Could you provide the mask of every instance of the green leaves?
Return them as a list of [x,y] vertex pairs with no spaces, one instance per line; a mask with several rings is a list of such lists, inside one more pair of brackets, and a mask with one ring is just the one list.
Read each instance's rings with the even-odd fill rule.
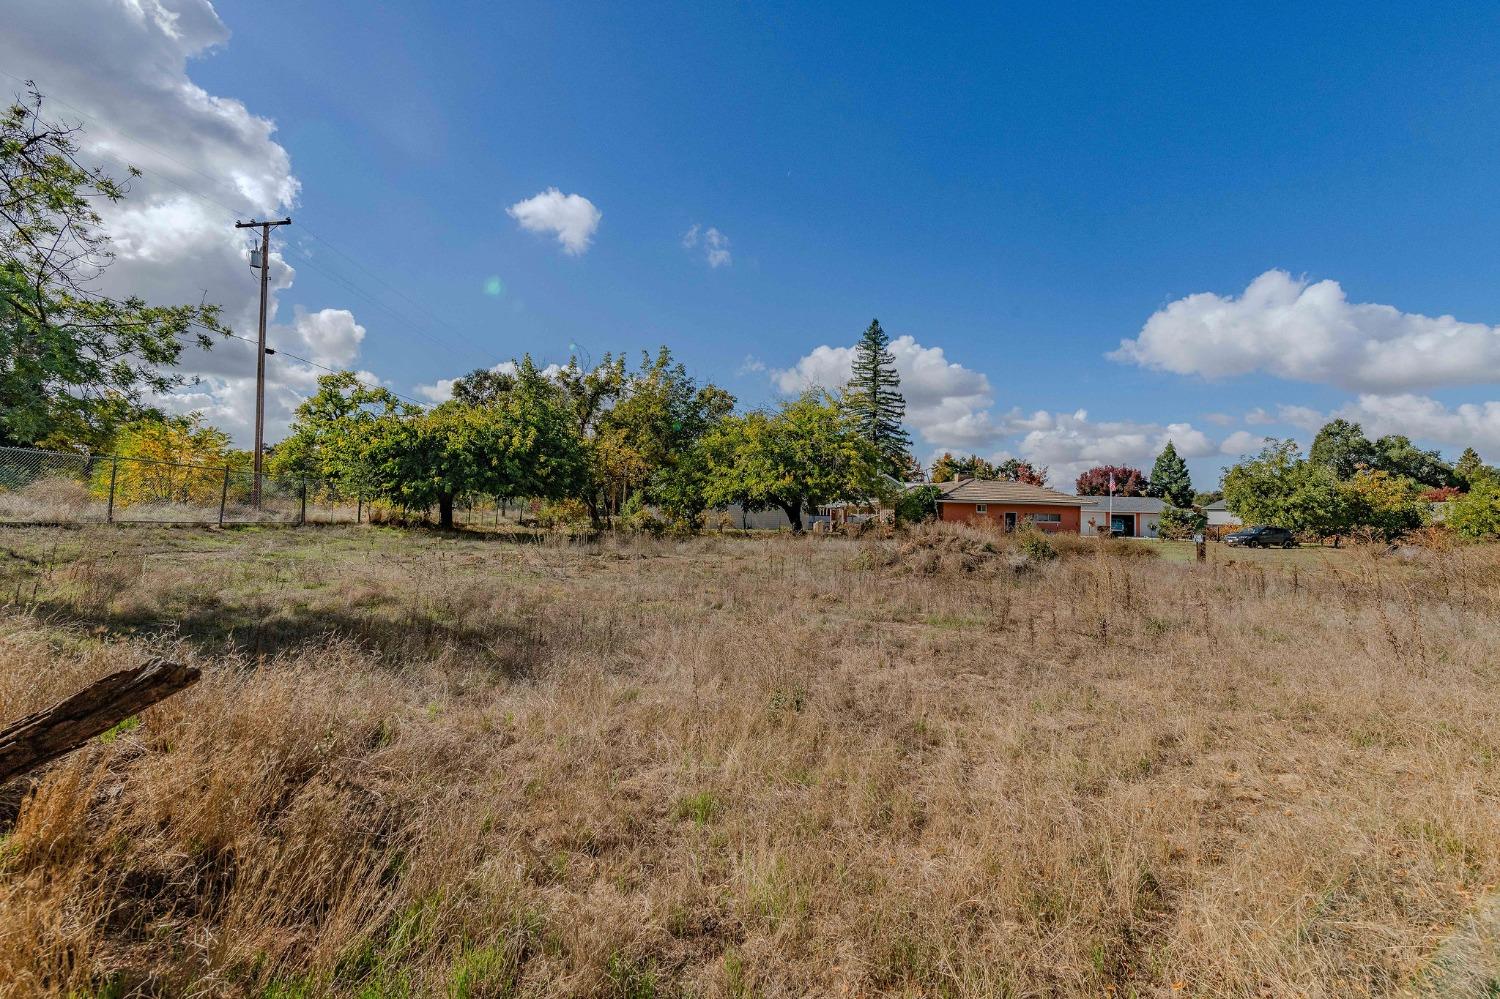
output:
[[187,342],[210,348],[213,334],[225,332],[216,306],[147,306],[141,298],[110,299],[90,290],[114,257],[94,204],[121,199],[128,190],[96,168],[85,167],[76,160],[75,131],[42,119],[40,96],[33,93],[28,102],[13,104],[0,118],[0,443],[104,449],[118,426],[152,412],[140,406],[143,393],[161,393],[185,380],[170,370]]
[[452,503],[464,494],[555,499],[577,494],[586,479],[585,453],[571,416],[554,393],[538,391],[523,378],[514,390],[493,404],[473,407],[451,401],[424,413],[373,422],[364,438],[362,460],[374,492],[407,509],[427,509],[437,504],[445,527],[451,526]]
[[882,456],[860,430],[855,418],[825,392],[812,391],[770,413],[760,411],[728,418],[705,438],[701,451],[704,500],[709,507],[741,502],[748,509],[780,508],[785,512],[796,530],[800,530],[802,508],[879,496],[885,489],[880,467]]

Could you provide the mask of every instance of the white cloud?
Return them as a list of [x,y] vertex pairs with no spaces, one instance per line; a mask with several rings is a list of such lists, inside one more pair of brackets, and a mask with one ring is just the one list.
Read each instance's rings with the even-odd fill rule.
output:
[[758,358],[753,355],[747,354],[737,370],[737,375],[742,375],[758,373],[764,373],[767,369],[766,364]]
[[[255,337],[258,308],[258,274],[248,267],[248,236],[232,227],[238,216],[277,216],[294,210],[299,189],[287,151],[272,139],[276,126],[235,99],[207,93],[187,76],[187,63],[226,43],[230,34],[208,0],[77,0],[67,3],[21,0],[8,6],[6,30],[0,33],[0,68],[35,82],[43,94],[45,115],[81,123],[81,158],[123,178],[127,163],[143,170],[122,202],[98,205],[118,258],[96,287],[116,298],[136,293],[155,305],[205,301],[223,305],[223,320],[241,336]],[[203,380],[161,401],[171,411],[201,410],[241,445],[249,444],[254,410],[254,348],[240,340],[220,340],[212,351],[185,350],[179,369]],[[267,336],[271,343],[334,367],[354,362],[363,331],[346,310],[296,311],[290,325],[273,325]],[[283,431],[300,395],[315,389],[317,370],[283,357],[268,358],[267,437],[274,441]],[[277,249],[271,259],[272,318],[296,274]],[[286,246],[287,229],[277,231],[277,246]]]
[[1222,455],[1233,457],[1249,454],[1259,451],[1267,437],[1243,430],[1239,430],[1230,434],[1221,444],[1219,450]]
[[694,223],[681,239],[683,248],[691,250],[696,248],[701,244],[704,248],[706,261],[711,268],[732,265],[732,259],[729,238],[714,226],[704,230],[700,224]]
[[1038,412],[1028,417],[1014,410],[1003,421],[1004,427],[1025,431],[1016,449],[1020,456],[1036,464],[1049,466],[1053,484],[1067,487],[1083,471],[1100,464],[1127,464],[1148,469],[1169,439],[1185,460],[1219,454],[1219,447],[1202,432],[1188,423],[1158,423],[1127,421],[1091,421],[1084,409],[1070,414]]
[[567,254],[576,256],[584,253],[588,248],[602,218],[602,214],[589,199],[577,194],[563,195],[558,188],[552,187],[539,194],[511,205],[506,213],[516,220],[523,229],[530,232],[555,235]]
[[1466,447],[1473,446],[1489,459],[1500,459],[1500,401],[1460,404],[1450,407],[1432,398],[1414,394],[1405,393],[1392,395],[1364,394],[1329,415],[1360,423],[1367,435],[1374,437],[1389,434],[1401,434],[1425,443],[1434,444],[1456,453]]
[[1309,282],[1274,269],[1257,277],[1238,298],[1203,292],[1174,301],[1150,316],[1137,338],[1124,340],[1110,359],[1181,374],[1218,378],[1261,372],[1287,379],[1335,385],[1353,390],[1386,394],[1420,388],[1500,381],[1500,327],[1404,312],[1387,305],[1349,302],[1337,281]]
[[[906,402],[906,422],[935,448],[977,448],[991,445],[997,439],[997,430],[990,421],[988,410],[995,401],[986,375],[947,359],[941,347],[924,347],[908,334],[892,340],[890,346],[901,381],[900,390]],[[791,368],[770,372],[774,383],[782,392],[797,393],[814,386],[840,390],[851,378],[854,348],[821,345],[803,357]]]

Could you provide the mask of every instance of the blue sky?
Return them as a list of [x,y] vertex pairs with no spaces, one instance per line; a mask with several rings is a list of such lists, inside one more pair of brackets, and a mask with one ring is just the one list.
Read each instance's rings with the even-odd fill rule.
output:
[[[0,68],[71,104],[115,154],[147,169],[140,196],[161,201],[157,218],[121,217],[125,230],[167,217],[206,239],[228,208],[293,214],[277,316],[286,349],[367,371],[404,393],[426,399],[445,378],[529,352],[542,361],[667,345],[699,375],[725,384],[748,407],[835,373],[871,316],[905,344],[921,452],[952,446],[1050,463],[1060,484],[1097,459],[1147,463],[1163,438],[1186,439],[1200,486],[1263,434],[1300,436],[1331,412],[1357,417],[1377,432],[1406,432],[1452,454],[1471,442],[1500,460],[1500,306],[1495,290],[1500,89],[1493,61],[1500,11],[1492,5],[1077,5],[1063,11],[990,5],[570,4],[341,5],[227,0],[78,0],[85,13],[19,0],[18,27],[0,46]],[[251,272],[173,261],[131,245],[123,274],[169,294],[197,288],[241,318]],[[506,210],[553,188],[592,205],[598,224],[570,248]],[[245,388],[226,349],[183,401],[238,430]],[[284,409],[313,377],[305,371],[282,384]],[[567,206],[533,203],[538,226]],[[193,90],[243,107],[205,106]]]

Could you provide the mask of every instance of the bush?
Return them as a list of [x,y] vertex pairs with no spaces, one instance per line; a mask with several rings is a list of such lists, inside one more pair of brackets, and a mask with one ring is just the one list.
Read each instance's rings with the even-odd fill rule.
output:
[[1058,557],[1058,552],[1046,534],[1038,530],[1031,529],[1018,532],[1016,536],[1017,547],[1032,561],[1041,562],[1050,561]]
[[922,485],[911,489],[899,495],[895,502],[894,511],[897,524],[914,524],[937,519],[937,500],[942,491],[935,485]]
[[1205,515],[1194,510],[1170,506],[1166,506],[1159,519],[1158,533],[1161,538],[1171,540],[1181,540],[1190,539],[1194,534],[1207,529],[1207,519]]
[[1500,480],[1488,477],[1476,479],[1468,493],[1450,502],[1444,524],[1461,536],[1472,539],[1494,538],[1500,535]]
[[539,503],[535,509],[535,520],[541,527],[551,528],[580,526],[589,523],[588,507],[579,499],[565,499],[556,501]]

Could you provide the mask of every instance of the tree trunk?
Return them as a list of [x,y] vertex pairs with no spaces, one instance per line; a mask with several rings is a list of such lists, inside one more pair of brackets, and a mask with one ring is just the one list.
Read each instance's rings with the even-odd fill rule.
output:
[[444,530],[452,530],[454,526],[454,496],[450,494],[444,494],[439,496],[439,527]]
[[0,784],[68,753],[122,721],[197,681],[201,672],[195,667],[155,660],[144,665],[110,674],[60,702],[26,717],[0,731]]
[[802,506],[800,499],[794,502],[781,504],[782,509],[787,515],[794,533],[803,533]]

